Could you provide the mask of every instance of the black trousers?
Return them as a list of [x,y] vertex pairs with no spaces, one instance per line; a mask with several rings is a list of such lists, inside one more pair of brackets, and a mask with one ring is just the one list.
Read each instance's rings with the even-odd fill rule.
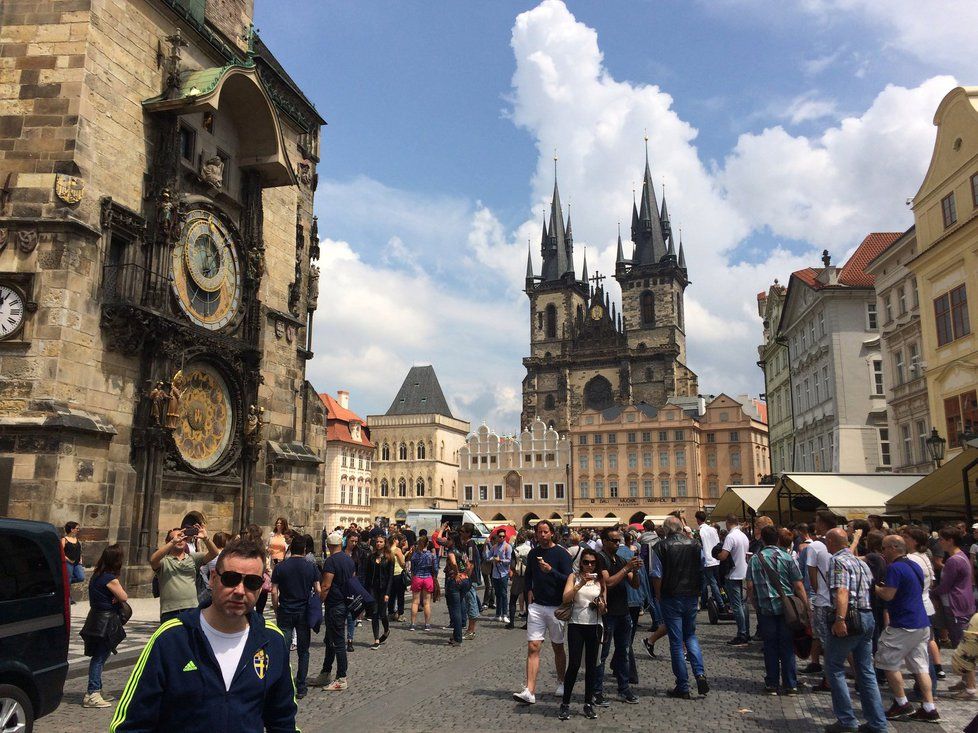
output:
[[388,615],[403,615],[405,606],[405,597],[406,587],[403,579],[403,575],[399,573],[394,577],[393,584],[393,590],[387,606]]
[[585,703],[589,704],[593,702],[594,691],[598,661],[598,654],[601,637],[601,626],[569,623],[567,629],[568,658],[564,681],[563,704],[570,704],[572,693],[582,661],[582,651],[584,656],[585,672]]
[[522,596],[524,599],[524,603],[528,608],[525,586],[525,580],[523,576],[514,576],[511,580],[511,584],[509,598],[509,619],[515,623],[517,603],[518,598]]
[[380,595],[378,601],[373,604],[371,611],[371,620],[374,639],[380,639],[380,627],[382,623],[385,634],[389,631],[388,605],[383,600],[383,595]]

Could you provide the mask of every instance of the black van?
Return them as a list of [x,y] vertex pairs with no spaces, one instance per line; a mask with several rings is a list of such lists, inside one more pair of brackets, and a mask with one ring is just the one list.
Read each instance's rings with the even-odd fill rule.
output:
[[[70,602],[64,558],[59,534],[53,525],[34,521],[0,518],[0,710],[14,709],[14,714],[26,733],[31,733],[34,720],[52,712],[60,705],[68,669],[68,646],[70,627]],[[15,721],[7,720],[8,727]]]

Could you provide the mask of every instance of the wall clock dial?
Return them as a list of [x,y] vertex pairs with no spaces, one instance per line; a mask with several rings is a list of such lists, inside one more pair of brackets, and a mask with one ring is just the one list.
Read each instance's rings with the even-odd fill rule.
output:
[[597,321],[601,319],[604,313],[603,306],[595,304],[591,307],[589,311],[590,316],[592,320]]
[[174,386],[179,390],[178,421],[173,433],[173,439],[182,458],[192,467],[199,470],[207,470],[215,466],[224,455],[230,442],[234,423],[234,414],[229,391],[226,382],[216,369],[204,362],[185,367],[174,381]]
[[20,291],[6,284],[0,284],[0,339],[9,338],[18,332],[23,325],[25,314],[25,300]]
[[236,315],[241,299],[241,272],[234,240],[228,230],[216,216],[205,210],[191,210],[172,252],[173,287],[180,307],[193,323],[211,330],[217,330],[227,325]]

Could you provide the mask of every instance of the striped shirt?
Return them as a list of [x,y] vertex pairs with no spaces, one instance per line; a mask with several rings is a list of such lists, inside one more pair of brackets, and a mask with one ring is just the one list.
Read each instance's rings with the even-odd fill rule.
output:
[[[861,611],[871,611],[870,597],[872,590],[872,573],[866,563],[852,554],[847,547],[834,554],[831,559],[829,575],[829,587],[831,591],[844,587],[849,589],[849,605],[856,604],[856,608]],[[835,593],[832,597],[833,607],[835,604]]]

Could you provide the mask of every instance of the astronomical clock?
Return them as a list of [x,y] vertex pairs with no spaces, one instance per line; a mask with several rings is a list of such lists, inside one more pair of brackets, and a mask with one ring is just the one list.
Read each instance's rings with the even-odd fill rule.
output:
[[237,313],[241,302],[242,278],[236,246],[228,230],[217,216],[203,209],[195,209],[188,213],[183,227],[173,247],[171,258],[173,279],[172,286],[181,309],[194,324],[210,330],[218,330],[229,324]]
[[196,471],[207,472],[219,467],[231,441],[235,423],[235,418],[230,391],[226,382],[217,369],[205,362],[196,362],[184,368],[173,378],[171,391],[175,399],[171,403],[171,422],[173,439],[180,457]]

